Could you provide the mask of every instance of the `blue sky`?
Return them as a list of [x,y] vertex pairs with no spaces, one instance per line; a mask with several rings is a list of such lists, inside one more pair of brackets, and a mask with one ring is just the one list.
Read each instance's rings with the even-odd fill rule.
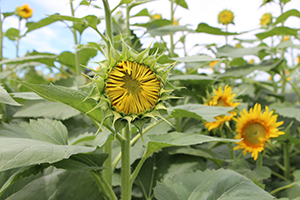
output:
[[[212,0],[208,1],[190,0],[186,0],[189,10],[178,7],[175,13],[175,17],[180,19],[180,25],[189,24],[189,28],[195,29],[199,23],[203,22],[213,26],[221,28],[222,26],[217,23],[217,19],[218,13],[224,9],[229,9],[233,11],[235,15],[235,25],[229,25],[229,31],[240,32],[258,28],[261,16],[266,12],[270,12],[275,16],[279,16],[280,12],[279,7],[275,3],[259,8],[263,0],[253,0],[249,1],[243,0]],[[64,51],[73,51],[74,42],[72,34],[68,28],[61,22],[57,22],[51,25],[31,32],[24,37],[20,42],[20,51],[19,55],[23,56],[26,52],[30,52],[34,49],[40,52],[49,52],[58,54]],[[26,3],[34,10],[33,16],[28,20],[36,22],[50,14],[59,13],[65,15],[70,15],[70,8],[68,0],[53,0],[49,1],[35,0],[1,0],[1,12],[10,12],[14,11],[16,7]],[[132,11],[132,15],[145,8],[154,13],[161,13],[164,18],[170,19],[170,4],[168,0],[158,0],[153,2],[137,6]],[[191,49],[196,44],[202,44],[215,43],[222,45],[225,41],[223,37],[218,37],[205,34],[192,34],[187,37],[187,49]],[[82,17],[89,14],[100,16],[104,16],[104,9],[101,10],[83,6],[75,12],[77,17]],[[15,58],[15,45],[7,39],[4,39],[4,58]],[[91,41],[99,41],[100,37],[92,29],[88,29],[83,33],[82,44]],[[5,19],[3,26],[4,31],[11,27],[17,28],[18,24],[18,18],[13,16]],[[286,5],[286,10],[294,8],[300,8],[300,0],[293,0]],[[291,27],[299,28],[300,20],[294,17],[285,24]],[[205,52],[204,48],[196,48],[190,51],[190,55],[198,53]],[[141,17],[132,19],[131,23],[146,21],[149,19]],[[254,34],[259,30],[241,37],[255,39]],[[111,8],[118,4],[119,0],[109,0]],[[144,38],[143,43],[147,46],[153,39],[151,38]],[[100,31],[104,29],[105,25],[103,20],[98,27]],[[102,7],[102,1],[98,0],[94,3]],[[22,21],[21,26],[24,32],[25,21]],[[135,30],[138,35],[142,34],[142,30]],[[75,7],[81,1],[75,0],[74,3]],[[97,56],[94,60],[102,59],[102,56]],[[234,44],[232,37],[228,40]]]

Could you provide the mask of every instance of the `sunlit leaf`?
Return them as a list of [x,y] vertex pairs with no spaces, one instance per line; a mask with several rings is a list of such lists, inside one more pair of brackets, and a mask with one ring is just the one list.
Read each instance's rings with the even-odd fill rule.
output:
[[176,57],[170,58],[170,59],[181,62],[206,62],[211,61],[222,60],[218,58],[214,58],[204,55],[195,55],[197,56],[192,56],[180,57]]
[[154,196],[159,200],[168,200],[197,199],[206,200],[217,199],[221,200],[230,199],[236,199],[251,200],[255,199],[266,200],[271,200],[275,199],[268,193],[255,184],[250,180],[239,174],[233,171],[229,170],[220,169],[218,170],[211,170],[191,172],[188,173],[175,175],[175,176],[162,182],[158,183],[154,190]]
[[281,36],[288,35],[292,35],[297,37],[298,29],[288,28],[290,27],[279,26],[281,27],[275,27],[272,29],[268,31],[255,34],[257,35],[255,36],[261,40],[266,39],[264,38],[270,37],[276,35],[283,35]]
[[212,27],[205,23],[200,23],[195,31],[200,33],[204,33],[216,35],[238,35],[238,33],[226,32],[222,31],[220,28]]
[[17,106],[22,106],[12,98],[2,86],[0,83],[0,103],[1,103]]
[[273,24],[276,25],[279,23],[283,23],[282,22],[286,21],[286,19],[292,16],[294,16],[300,18],[300,13],[299,11],[295,9],[290,9],[292,10],[289,10],[280,15],[276,20],[277,21]]
[[[28,28],[26,33],[30,32],[34,30],[38,29],[53,23],[59,20],[56,19],[47,17],[48,18],[44,18],[37,22],[28,22],[26,23],[26,27]],[[58,15],[57,13],[56,15]]]
[[186,9],[188,9],[188,6],[185,0],[175,0],[175,3],[182,7]]
[[235,48],[231,46],[227,45],[220,48],[218,48],[218,50],[216,54],[217,57],[230,57],[235,58],[242,57],[248,55],[258,55],[259,51],[260,51],[267,48],[266,47],[258,46],[259,47],[241,48]]
[[7,64],[19,64],[28,62],[33,61],[35,61],[43,63],[44,61],[47,62],[49,60],[53,61],[51,60],[55,59],[56,56],[52,55],[33,55],[33,56],[17,57],[19,58],[8,59],[0,61],[0,65]]
[[148,34],[149,33],[152,35],[162,36],[170,34],[173,34],[177,32],[182,31],[195,32],[191,29],[188,29],[188,28],[184,26],[174,25],[168,25],[164,26],[153,29],[148,30]]
[[18,40],[20,36],[19,35],[20,33],[18,29],[14,28],[10,28],[5,32],[5,36],[12,41],[14,41]]
[[68,133],[66,127],[60,122],[47,119],[40,119],[36,121],[31,119],[30,123],[24,122],[17,124],[4,124],[0,126],[0,149],[1,153],[0,166],[0,171],[8,170],[9,169],[43,163],[53,163],[69,157],[74,154],[92,152],[96,148],[88,147],[67,145],[67,141]]

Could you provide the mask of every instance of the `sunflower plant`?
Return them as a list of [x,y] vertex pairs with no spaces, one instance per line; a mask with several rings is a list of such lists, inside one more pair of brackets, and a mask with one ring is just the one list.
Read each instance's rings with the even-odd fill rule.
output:
[[[63,199],[68,200],[95,199],[132,200],[227,199],[297,200],[299,196],[300,151],[299,80],[299,28],[296,22],[291,28],[286,21],[300,18],[299,10],[287,9],[295,0],[261,1],[267,14],[260,18],[250,18],[258,26],[254,29],[235,32],[243,12],[236,16],[232,10],[221,8],[222,12],[217,15],[198,20],[197,28],[183,23],[191,5],[188,1],[166,0],[171,15],[167,16],[159,10],[149,10],[148,1],[131,0],[109,1],[68,1],[70,14],[48,13],[36,4],[29,0],[27,4],[17,5],[10,11],[4,1],[0,11],[0,68],[0,199]],[[56,36],[54,41],[64,44],[63,50],[54,51],[50,48],[35,47],[35,43],[28,43],[34,34],[36,43],[44,44],[49,40],[38,31],[47,31],[47,37]],[[218,41],[219,37],[225,37],[225,42],[211,43],[206,39],[207,33]],[[208,18],[217,19],[220,27],[210,26]],[[192,52],[189,50],[191,33],[200,40],[193,40]],[[277,5],[279,13],[268,9]],[[153,5],[161,6],[163,2],[153,1]],[[182,9],[187,11],[185,16],[179,15]]]

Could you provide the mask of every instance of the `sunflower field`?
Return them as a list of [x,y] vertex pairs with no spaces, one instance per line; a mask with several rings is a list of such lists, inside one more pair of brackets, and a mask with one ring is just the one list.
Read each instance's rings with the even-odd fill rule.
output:
[[[269,12],[262,15],[255,30],[234,31],[236,17],[233,10],[224,7],[215,18],[219,26],[213,26],[198,18],[197,28],[181,23],[177,8],[189,10],[188,0],[115,0],[116,4],[112,6],[112,0],[69,0],[68,5],[71,14],[48,13],[38,20],[31,20],[38,9],[27,3],[15,6],[15,10],[0,13],[0,200],[44,200],[48,199],[75,200],[118,200],[218,200],[272,200],[300,200],[300,24],[300,12],[295,8],[290,9],[288,5],[298,0],[263,0],[258,9],[270,6],[276,7],[280,14]],[[40,30],[49,30],[55,24],[61,24],[68,33],[59,35],[61,45],[71,46],[70,50],[57,53],[40,51],[33,48],[22,54],[22,44],[31,34]],[[160,5],[160,1],[168,2],[169,17],[148,8],[149,3]],[[97,10],[97,14],[88,14],[79,18],[77,12],[80,8]],[[187,43],[188,39],[195,36],[199,38],[189,52]],[[47,36],[38,33],[33,41],[43,44]],[[207,36],[221,39],[221,43],[204,43]],[[86,30],[92,31],[97,37],[83,40]],[[16,20],[20,26],[16,28],[6,22]],[[293,26],[286,25],[291,18],[299,22]],[[66,43],[70,37],[72,44]]]

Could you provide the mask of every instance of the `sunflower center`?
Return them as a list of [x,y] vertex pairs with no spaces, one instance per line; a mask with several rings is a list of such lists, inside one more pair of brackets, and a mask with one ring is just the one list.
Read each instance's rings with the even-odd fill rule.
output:
[[20,11],[26,12],[24,13],[29,13],[30,12],[28,8],[24,8]]
[[159,99],[160,83],[155,74],[150,68],[144,65],[137,63],[129,61],[123,61],[118,63],[116,67],[109,73],[109,76],[107,81],[105,90],[107,94],[111,101],[112,107],[116,108],[118,112],[122,112],[126,114],[139,114],[149,110],[153,109]]
[[262,142],[261,138],[265,138],[266,134],[266,131],[264,127],[261,123],[256,122],[248,125],[247,126],[244,130],[245,137],[244,138],[247,143],[254,145],[260,144]]
[[126,73],[123,78],[124,83],[126,83],[121,87],[127,89],[128,93],[134,95],[139,95],[141,91],[140,84],[137,80],[133,79],[132,78],[131,76]]

